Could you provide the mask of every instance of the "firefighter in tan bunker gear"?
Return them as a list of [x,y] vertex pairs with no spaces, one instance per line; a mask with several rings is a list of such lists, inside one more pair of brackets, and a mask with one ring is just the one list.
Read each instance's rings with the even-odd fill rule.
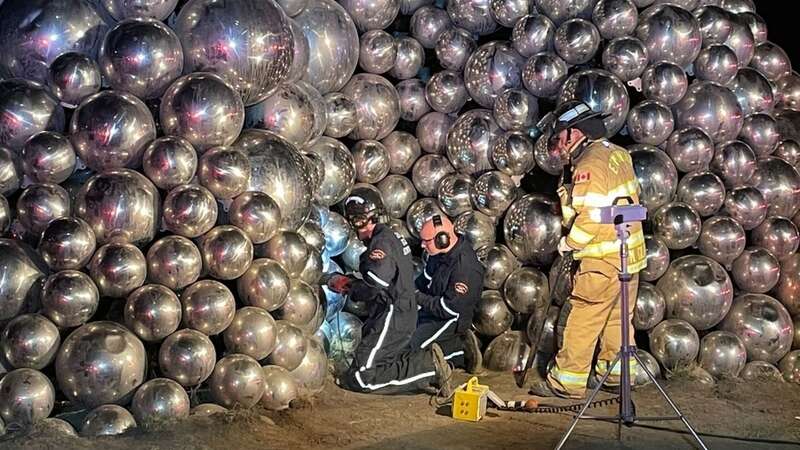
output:
[[[558,192],[562,206],[564,225],[570,231],[559,243],[559,253],[571,252],[579,267],[573,278],[573,288],[569,300],[571,308],[563,334],[563,344],[549,368],[546,379],[535,383],[532,390],[538,395],[577,398],[584,398],[594,354],[599,340],[599,352],[594,369],[596,381],[611,369],[606,386],[613,387],[619,384],[620,364],[610,367],[621,345],[621,316],[619,306],[620,282],[618,277],[620,268],[620,243],[614,225],[599,223],[599,208],[611,206],[618,197],[629,197],[638,205],[638,184],[628,152],[603,138],[606,132],[602,117],[582,102],[569,102],[557,108],[549,144],[551,151],[560,153],[564,162],[572,166],[571,187],[562,186]],[[632,223],[627,237],[628,271],[633,276],[629,284],[631,318],[638,287],[638,274],[646,265],[646,252],[641,223]]]

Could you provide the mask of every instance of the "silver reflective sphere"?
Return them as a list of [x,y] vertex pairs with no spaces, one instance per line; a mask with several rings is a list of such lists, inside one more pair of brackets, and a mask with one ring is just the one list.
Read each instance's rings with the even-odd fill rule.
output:
[[250,161],[251,170],[250,183],[247,190],[266,193],[278,204],[281,212],[281,229],[298,229],[310,214],[312,193],[307,166],[302,155],[287,141],[268,131],[251,129],[243,132],[233,147],[244,151]]
[[462,28],[454,27],[445,31],[441,34],[436,42],[435,49],[436,56],[441,66],[445,69],[456,71],[460,71],[464,68],[469,57],[477,49],[477,43],[473,38],[472,34]]
[[18,197],[16,207],[16,217],[23,230],[24,235],[31,237],[34,241],[38,240],[50,221],[56,219],[69,216],[71,208],[69,195],[65,189],[58,185],[48,183],[32,184],[23,190],[22,194]]
[[488,289],[500,289],[510,274],[520,266],[514,255],[505,245],[500,244],[488,245],[477,250],[477,255],[485,270],[484,277],[484,286]]
[[751,187],[744,187],[731,190],[726,196],[723,212],[733,218],[746,230],[752,230],[764,221],[767,215],[768,209],[768,204],[764,196],[758,189]]
[[454,229],[456,233],[468,237],[472,243],[473,249],[477,249],[484,246],[494,244],[496,238],[495,235],[496,224],[495,219],[478,211],[468,211],[458,216],[454,221]]
[[171,82],[181,74],[184,61],[183,49],[177,35],[166,25],[158,20],[151,18],[137,17],[124,20],[113,27],[106,35],[99,51],[98,63],[105,79],[112,89],[128,92],[142,99],[156,98],[162,95]]
[[451,20],[455,26],[463,28],[472,33],[483,35],[489,34],[496,30],[498,24],[495,20],[491,12],[491,0],[454,0],[447,3],[446,8]]
[[307,338],[303,336],[302,330],[288,322],[284,321],[277,321],[276,326],[277,338],[275,347],[272,353],[267,358],[269,364],[277,365],[289,370],[293,370],[301,364],[307,350],[308,343]]
[[62,106],[73,108],[77,107],[83,99],[98,92],[101,88],[102,78],[99,66],[93,59],[83,53],[68,52],[60,55],[50,64],[46,82],[52,93],[61,102]]
[[271,131],[287,140],[300,149],[321,135],[325,131],[327,124],[327,107],[320,93],[312,86],[304,81],[298,81],[291,84],[286,84],[278,87],[273,94],[263,101],[246,109],[245,128],[258,128]]
[[791,61],[786,53],[781,47],[774,43],[767,41],[756,46],[754,52],[750,65],[764,75],[770,81],[775,82],[780,78],[791,73],[792,69]]
[[580,100],[592,106],[593,110],[609,115],[604,120],[605,125],[609,136],[617,133],[623,125],[629,109],[629,98],[626,88],[618,78],[606,71],[598,69],[590,69],[575,73],[567,79],[561,88],[558,99],[562,103],[572,100]]
[[699,338],[694,328],[685,321],[677,319],[670,319],[660,323],[649,332],[649,338],[650,348],[654,357],[661,363],[667,371],[674,371],[686,367],[696,359],[699,351]]
[[642,42],[635,38],[629,37],[620,37],[611,41],[605,48],[602,54],[602,61],[603,67],[616,76],[623,82],[627,82],[636,79],[643,73],[647,66],[648,60],[647,50]]
[[397,55],[389,72],[391,76],[397,79],[402,80],[411,78],[417,75],[425,62],[425,56],[424,49],[418,40],[408,36],[398,37],[396,42],[397,50]]
[[358,31],[352,18],[344,8],[332,0],[313,1],[298,15],[294,19],[302,30],[308,42],[309,48],[309,58],[307,70],[303,79],[310,83],[323,95],[340,90],[352,76],[357,64],[359,55],[359,40]]
[[412,134],[402,131],[393,131],[385,138],[381,142],[389,153],[389,161],[390,173],[402,175],[406,174],[412,167],[414,163],[419,157],[421,153],[421,148],[419,140]]
[[290,372],[299,390],[299,397],[307,399],[321,392],[324,386],[328,371],[328,358],[322,344],[317,339],[309,339],[308,344],[308,349],[300,365]]
[[[350,225],[346,219],[341,215],[335,212],[331,211],[328,220],[322,228],[325,235],[324,240],[325,251],[328,256],[337,256],[343,252],[348,244],[349,237],[354,234]],[[293,264],[288,261],[284,263],[282,258],[276,257],[274,258],[283,263],[288,271]],[[298,248],[297,250],[302,253],[302,248]],[[386,208],[386,203],[383,204]]]
[[648,50],[649,57],[652,62],[665,61],[684,67],[694,61],[701,49],[702,38],[699,26],[691,12],[677,6],[669,4],[663,4],[654,6],[642,12],[636,30],[636,36],[644,42]]
[[436,195],[438,186],[441,180],[446,176],[455,170],[446,157],[442,155],[431,154],[427,154],[418,159],[412,169],[412,178],[413,184],[419,194],[426,197]]
[[61,342],[58,329],[50,320],[40,314],[25,314],[16,317],[7,324],[0,335],[0,349],[6,362],[15,368],[28,368],[40,370],[49,365],[54,359],[59,346]]
[[62,419],[51,417],[51,418],[42,419],[41,423],[46,425],[50,429],[61,435],[67,435],[77,437],[77,433],[73,426],[68,422]]
[[797,251],[800,244],[800,237],[797,226],[788,218],[776,216],[772,216],[767,218],[760,224],[751,231],[751,243],[756,246],[763,247],[771,253],[779,260],[785,259],[793,254]]
[[526,314],[530,314],[543,307],[550,299],[550,294],[547,276],[535,268],[527,267],[517,269],[509,275],[503,286],[503,297],[511,309],[517,313]]
[[642,72],[642,92],[646,98],[659,101],[670,106],[679,102],[687,92],[688,86],[687,76],[684,70],[679,66],[669,62],[656,62]]
[[315,291],[310,285],[303,281],[299,280],[291,280],[289,289],[286,300],[281,307],[274,312],[276,319],[289,323],[298,327],[302,327],[308,324],[314,317],[319,307],[319,300]]
[[587,20],[576,18],[565,22],[558,27],[555,34],[554,47],[558,55],[569,65],[577,65],[586,63],[592,59],[597,51],[601,40],[599,32],[596,26]]
[[779,361],[778,367],[782,374],[784,380],[791,383],[800,384],[800,351],[796,350],[790,352]]
[[504,213],[515,199],[517,191],[517,187],[513,179],[509,176],[502,172],[496,171],[491,171],[482,175],[475,180],[471,193],[473,203],[480,212],[493,217],[499,217]]
[[298,388],[294,379],[288,370],[282,367],[274,365],[262,366],[262,370],[264,381],[264,393],[260,400],[260,404],[264,407],[270,410],[282,410],[288,408],[291,401],[295,400],[298,395]]
[[279,228],[281,217],[278,204],[265,193],[250,191],[236,197],[230,207],[228,214],[231,224],[241,229],[253,244],[264,243],[273,237]]
[[491,343],[485,348],[483,359],[484,363],[484,367],[490,370],[506,372],[519,370],[523,364],[525,356],[530,354],[530,347],[527,343],[527,338],[524,332],[520,331],[507,331],[493,339]]
[[794,316],[800,315],[800,256],[794,254],[780,262],[780,277],[777,285],[774,291],[776,297],[787,309],[790,314]]
[[132,292],[127,298],[124,309],[124,320],[126,326],[144,341],[160,341],[177,330],[181,322],[181,304],[176,294],[166,287],[158,284],[150,284],[141,287]]
[[645,282],[641,282],[638,286],[638,292],[636,297],[636,301],[633,313],[632,324],[636,330],[648,330],[654,327],[664,319],[666,308],[666,301],[663,294],[652,284]]
[[218,334],[228,327],[232,321],[235,313],[235,298],[228,288],[220,282],[212,280],[201,280],[187,287],[181,295],[182,311],[182,323],[185,327],[197,330],[209,336]]
[[400,219],[405,216],[406,212],[411,204],[417,197],[417,192],[412,181],[401,175],[389,175],[378,183],[377,187],[381,192],[386,212],[390,217]]
[[376,183],[385,177],[389,172],[390,167],[389,162],[389,155],[388,151],[384,145],[378,141],[368,139],[359,141],[352,149],[352,153],[354,162],[357,181],[363,183]]
[[64,128],[65,123],[64,112],[56,99],[41,84],[21,79],[0,80],[0,111],[2,115],[0,122],[0,130],[4,130],[0,139],[0,146],[7,146],[12,149],[17,149],[22,147],[26,140],[38,132],[51,130],[60,133]]
[[84,325],[71,333],[64,341],[56,360],[56,375],[60,389],[70,400],[89,407],[110,403],[121,403],[126,401],[133,392],[145,379],[146,353],[141,341],[123,326],[113,322],[101,321]]
[[201,238],[198,246],[202,255],[204,270],[211,277],[222,280],[232,280],[238,278],[246,271],[253,259],[253,244],[243,230],[231,225],[222,225],[212,229]]
[[275,321],[270,314],[261,308],[253,307],[244,307],[237,311],[231,324],[224,332],[223,336],[226,348],[229,352],[245,354],[257,360],[264,359],[274,348],[276,344],[276,328]]
[[41,300],[43,313],[60,328],[70,328],[82,325],[92,317],[96,311],[99,303],[99,293],[96,286],[90,277],[82,272],[74,270],[65,270],[52,275],[48,278],[43,287]]
[[782,374],[776,366],[765,361],[752,361],[747,363],[740,373],[740,377],[744,380],[749,381],[774,381],[782,378]]
[[693,12],[698,22],[703,41],[703,46],[707,47],[718,44],[723,44],[728,38],[732,31],[732,18],[729,12],[718,6],[719,2],[707,4],[696,9]]
[[[661,375],[661,369],[657,360],[649,353],[641,349],[637,349],[637,354],[651,374],[658,379]],[[634,386],[642,386],[651,383],[651,381],[641,365],[637,365],[633,370],[632,375]]]
[[677,193],[677,199],[691,206],[702,217],[708,217],[717,212],[723,205],[726,195],[726,191],[723,183],[717,176],[712,173],[707,171],[695,172],[685,175],[678,184]]
[[0,235],[3,235],[8,229],[11,223],[12,217],[12,211],[10,206],[7,200],[4,196],[0,195]]
[[725,331],[715,331],[703,337],[700,343],[700,349],[698,357],[698,362],[700,367],[706,370],[715,378],[736,378],[745,366],[747,358],[746,349],[741,339],[735,334]]
[[699,82],[693,84],[688,90],[685,96],[674,107],[675,118],[677,127],[696,126],[704,131],[717,142],[723,142],[735,139],[738,135],[743,123],[744,115],[735,95],[727,88],[712,82]]
[[[734,260],[731,272],[732,277],[737,287],[743,291],[749,293],[766,293],[776,286],[779,280],[781,273],[781,267],[777,258],[771,254],[768,250],[760,247],[751,247],[745,249],[739,257]],[[781,293],[777,293],[779,300]]]
[[62,217],[49,222],[43,232],[38,245],[38,251],[51,270],[81,269],[88,263],[96,248],[95,236],[90,226],[84,221],[78,218],[68,217]]
[[482,292],[481,297],[476,306],[473,321],[473,329],[483,336],[490,337],[498,336],[509,329],[513,321],[513,316],[499,291],[487,290]]
[[76,155],[71,143],[67,138],[57,133],[45,131],[36,134],[26,141],[21,151],[22,167],[26,176],[34,182],[59,184],[67,180],[72,174],[76,165]]
[[448,216],[455,217],[472,209],[471,194],[473,183],[472,177],[464,174],[454,173],[446,176],[440,180],[437,190],[437,197],[441,208]]
[[755,113],[746,117],[739,135],[742,141],[749,145],[754,152],[759,156],[765,156],[774,152],[781,137],[778,130],[776,121],[769,115],[764,113]]
[[511,36],[512,44],[515,50],[524,57],[528,58],[540,53],[554,50],[554,44],[556,28],[552,21],[542,14],[530,14],[519,19],[513,27]]
[[609,40],[632,34],[637,26],[638,20],[638,13],[635,4],[630,0],[600,0],[594,7],[592,14],[592,21],[597,27],[602,37]]
[[168,336],[161,345],[158,352],[158,362],[160,371],[164,376],[177,381],[180,385],[188,387],[199,385],[211,375],[216,362],[216,352],[213,344],[207,336],[199,331],[188,329],[182,329]]
[[216,414],[223,414],[229,411],[228,409],[216,404],[212,403],[203,403],[193,407],[190,411],[190,416],[212,416]]
[[800,175],[797,170],[784,160],[776,157],[765,157],[757,161],[755,173],[749,183],[758,189],[763,195],[769,206],[768,211],[769,215],[774,215],[786,217],[792,217],[800,208]]
[[745,231],[733,218],[721,216],[710,218],[703,223],[700,236],[698,239],[698,248],[702,254],[709,257],[723,265],[726,269],[730,269],[733,262],[742,252],[745,247]]
[[170,379],[164,378],[154,378],[143,384],[137,391],[133,398],[130,409],[139,424],[160,423],[189,417],[190,403],[189,396],[181,385]]
[[217,203],[212,193],[203,186],[187,184],[174,187],[165,198],[163,208],[163,224],[166,229],[179,235],[191,238],[199,237],[209,231],[216,223],[218,211]]
[[351,17],[360,31],[379,30],[387,27],[392,23],[399,12],[399,5],[398,0],[375,0],[371,1],[363,0],[340,0],[339,2]]
[[786,161],[792,165],[797,165],[797,162],[800,161],[800,142],[794,139],[786,139],[777,143],[774,149],[774,155]]
[[4,197],[9,196],[17,191],[21,186],[23,175],[22,164],[18,157],[17,152],[4,147],[0,146],[0,192]]
[[148,145],[143,155],[142,164],[142,169],[145,175],[160,189],[169,190],[179,185],[189,183],[195,175],[198,161],[197,153],[189,142],[181,137],[173,136],[165,136],[155,140]]
[[697,79],[715,82],[723,85],[727,85],[735,78],[739,70],[738,60],[736,55],[730,47],[720,44],[716,44],[705,48],[701,51],[694,63],[695,75]]
[[490,158],[493,164],[497,169],[506,174],[512,176],[520,176],[525,174],[532,170],[535,165],[534,152],[534,143],[526,134],[521,132],[509,131],[499,137],[490,151]]
[[231,199],[240,195],[246,190],[250,181],[251,167],[246,155],[240,150],[224,147],[216,147],[208,150],[199,159],[197,170],[198,181],[218,199]]
[[137,425],[133,416],[129,411],[122,407],[117,405],[106,404],[93,409],[84,419],[81,426],[80,435],[84,437],[110,436],[124,433],[128,430],[136,427]]
[[19,427],[27,427],[40,420],[47,418],[53,410],[55,397],[55,390],[48,377],[36,370],[28,368],[22,368],[8,372],[0,381],[0,415],[6,425],[15,425]]
[[[162,96],[159,111],[161,125],[165,134],[181,136],[186,139],[201,153],[212,147],[229,145],[234,142],[242,129],[245,116],[243,103],[236,91],[219,76],[209,73],[193,73],[182,77],[173,82]],[[184,7],[182,13],[190,8]]]
[[507,41],[493,41],[479,47],[468,60],[464,70],[464,79],[468,93],[474,101],[485,108],[491,108],[496,97],[508,89],[522,87],[522,70],[525,60]]
[[381,76],[372,74],[357,74],[342,88],[342,92],[353,100],[356,105],[356,114],[357,120],[355,129],[348,136],[353,139],[382,139],[388,135],[398,123],[400,111],[398,92],[390,82]]
[[507,90],[498,96],[495,100],[493,108],[494,116],[499,126],[505,130],[526,131],[538,120],[539,112],[538,103],[535,97],[523,89],[517,88]]
[[165,237],[155,242],[149,249],[146,256],[147,263],[148,279],[152,282],[163,285],[173,290],[180,290],[199,279],[202,268],[202,257],[200,252],[193,242],[184,237],[174,235]]
[[324,134],[334,138],[340,138],[346,136],[352,132],[356,125],[356,105],[350,98],[339,92],[333,92],[325,95],[324,100],[326,104],[327,125]]
[[416,121],[432,110],[426,99],[425,83],[417,78],[404,80],[397,84],[396,88],[399,100],[399,110],[400,118],[405,121]]
[[290,283],[289,276],[279,263],[270,259],[255,259],[247,270],[237,281],[237,291],[242,302],[248,305],[260,307],[268,311],[273,311],[285,303],[289,289]]
[[670,256],[669,249],[664,241],[652,235],[645,235],[647,266],[640,272],[640,276],[643,281],[653,282],[659,279],[668,269],[670,262]]
[[428,153],[445,153],[447,146],[448,133],[455,119],[442,113],[434,111],[425,115],[418,121],[415,133],[422,150]]
[[558,25],[567,20],[574,17],[581,17],[586,19],[590,18],[596,2],[593,0],[573,0],[565,2],[558,0],[536,0],[535,3],[537,10],[549,17],[552,21]]
[[457,171],[468,174],[478,174],[491,169],[491,163],[489,159],[489,153],[502,132],[493,117],[489,110],[479,109],[474,109],[459,116],[451,128],[447,136],[447,156]]
[[79,190],[75,204],[75,215],[88,223],[93,230],[99,244],[105,244],[113,238],[121,238],[138,245],[142,245],[152,240],[157,231],[160,197],[154,185],[143,175],[127,169],[110,171],[92,176]]
[[518,20],[527,15],[533,6],[533,0],[492,0],[490,4],[492,18],[499,24],[505,27],[512,28]]
[[359,66],[366,72],[377,74],[382,74],[388,72],[394,64],[397,54],[397,48],[395,38],[388,33],[382,30],[372,30],[363,34],[360,39]]
[[252,407],[260,400],[264,392],[265,385],[261,366],[251,357],[240,354],[231,354],[219,360],[209,380],[209,385],[211,392],[211,396],[216,403],[229,408],[236,406],[246,408]]
[[[437,7],[431,6],[424,6],[416,11],[411,18],[411,22],[409,28],[412,36],[420,42],[424,48],[434,48],[439,37],[445,32],[453,27],[453,25],[446,11]],[[472,33],[471,29],[466,31]]]
[[735,95],[744,115],[749,115],[755,113],[771,113],[775,103],[771,83],[761,73],[754,69],[748,68],[744,68],[739,70],[737,74],[728,86]]
[[45,274],[47,267],[29,246],[20,241],[8,239],[0,239],[0,265],[3,269],[4,276],[0,278],[0,298],[4,299],[0,305],[0,320],[8,320],[14,318],[25,310],[35,295]]
[[674,123],[671,110],[668,106],[656,101],[650,100],[645,100],[630,109],[627,118],[627,125],[628,131],[632,139],[638,143],[653,145],[659,145],[665,141],[673,131]]
[[731,32],[725,41],[724,44],[733,49],[737,56],[740,68],[748,65],[753,56],[756,42],[750,27],[740,15],[730,15]]
[[728,141],[717,146],[710,164],[710,169],[720,177],[728,188],[736,188],[744,186],[750,181],[756,169],[756,155],[748,145],[740,141]]
[[166,19],[174,10],[178,2],[177,0],[102,0],[102,5],[114,19],[118,21],[132,17],[143,17],[154,18],[160,20]]
[[464,81],[459,73],[448,70],[444,70],[433,75],[428,82],[425,88],[425,97],[429,105],[435,110],[444,113],[457,113],[464,105],[468,99],[468,95]]
[[634,170],[640,187],[639,198],[641,204],[646,207],[651,215],[659,208],[673,199],[677,190],[678,175],[674,164],[667,154],[657,148],[649,146],[638,146],[631,149],[630,154]]
[[146,278],[147,268],[146,260],[140,249],[131,244],[120,242],[112,242],[99,247],[88,266],[89,273],[96,285],[101,296],[117,298],[125,297],[137,288],[143,285]]
[[561,218],[557,211],[557,203],[550,198],[537,194],[528,194],[515,201],[510,207],[503,220],[503,230],[506,244],[523,263],[542,264],[547,263],[552,257],[561,236]]
[[656,211],[652,219],[653,234],[660,239],[671,249],[684,249],[694,245],[699,237],[701,230],[701,221],[700,217],[694,209],[686,203],[678,202],[671,202],[663,206]]
[[734,333],[744,342],[749,360],[762,360],[775,364],[789,351],[793,338],[792,320],[785,307],[772,297],[761,294],[745,294],[735,298],[729,313],[721,323],[720,329]]
[[791,73],[783,76],[775,82],[777,92],[776,105],[779,108],[786,108],[796,110],[800,107],[800,78],[795,71]]
[[555,96],[559,91],[567,75],[568,70],[567,65],[560,57],[553,53],[547,52],[543,52],[530,57],[526,62],[522,70],[522,77],[523,83],[526,89],[533,94],[539,97],[546,98]]
[[406,215],[406,224],[408,229],[415,238],[419,238],[419,233],[424,223],[432,218],[435,214],[444,214],[435,198],[425,198],[420,198],[411,204]]
[[320,158],[324,164],[325,168],[321,185],[315,194],[315,200],[326,206],[330,206],[343,200],[355,182],[355,164],[352,155],[346,146],[337,140],[326,136],[315,140],[307,150]]
[[681,319],[686,321],[698,330],[710,329],[722,320],[730,309],[733,298],[733,288],[729,277],[722,266],[710,258],[698,255],[691,255],[678,258],[673,261],[664,276],[660,278],[656,286],[664,296],[666,303],[666,317],[673,319]]
[[257,253],[259,257],[263,257],[270,258],[278,262],[286,271],[290,277],[298,277],[304,266],[307,256],[308,249],[307,245],[301,236],[294,232],[285,231],[278,233],[266,243],[259,247]]

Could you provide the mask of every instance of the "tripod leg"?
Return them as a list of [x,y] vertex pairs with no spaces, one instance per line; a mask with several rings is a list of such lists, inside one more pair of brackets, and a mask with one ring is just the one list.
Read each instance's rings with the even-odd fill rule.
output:
[[[592,391],[578,414],[574,418],[570,426],[555,448],[555,450],[560,450],[566,442],[576,426],[578,422],[586,412],[589,406],[594,400],[601,388],[608,378],[611,372],[609,369],[604,375],[599,383]],[[612,364],[612,368],[619,360],[621,355],[617,354]]]
[[708,450],[702,439],[697,434],[686,418],[678,408],[677,406],[658,382],[655,377],[640,358],[638,354],[634,352],[633,357],[638,361],[639,365],[645,372],[648,377],[654,384],[668,404],[672,408],[703,450]]

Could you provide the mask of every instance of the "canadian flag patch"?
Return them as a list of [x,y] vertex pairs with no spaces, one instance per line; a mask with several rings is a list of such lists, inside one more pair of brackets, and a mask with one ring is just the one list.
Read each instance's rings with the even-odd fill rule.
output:
[[468,292],[468,287],[465,283],[461,282],[456,282],[454,285],[454,290],[460,295],[466,295]]
[[380,260],[384,259],[386,253],[379,249],[376,249],[371,251],[369,255],[369,259],[376,260]]
[[590,173],[588,172],[580,172],[575,174],[574,181],[575,184],[583,183],[584,182],[588,182],[590,179]]

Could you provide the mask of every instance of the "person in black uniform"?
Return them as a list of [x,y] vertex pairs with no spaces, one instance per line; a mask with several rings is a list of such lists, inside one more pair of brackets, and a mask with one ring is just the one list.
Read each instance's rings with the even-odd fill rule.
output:
[[354,300],[367,303],[369,314],[362,328],[362,338],[349,368],[339,382],[342,387],[359,392],[400,393],[430,390],[431,385],[437,386],[439,395],[449,397],[452,392],[450,384],[451,370],[440,347],[436,344],[424,349],[410,349],[409,342],[417,323],[417,306],[415,298],[411,250],[404,238],[382,222],[386,220],[382,200],[378,191],[365,187],[355,187],[344,203],[345,216],[367,247],[360,259],[359,271],[363,279],[339,275],[330,277],[327,283],[329,288],[336,292],[349,294]]
[[483,289],[484,269],[478,258],[468,237],[456,234],[452,222],[446,217],[436,215],[423,224],[420,234],[422,246],[428,256],[423,274],[416,280],[417,291],[416,295],[417,303],[420,307],[418,327],[411,340],[411,347],[423,349],[436,342],[441,347],[446,359],[456,367],[463,368],[470,373],[476,373],[481,369],[482,359],[478,340],[471,328],[473,315]]

